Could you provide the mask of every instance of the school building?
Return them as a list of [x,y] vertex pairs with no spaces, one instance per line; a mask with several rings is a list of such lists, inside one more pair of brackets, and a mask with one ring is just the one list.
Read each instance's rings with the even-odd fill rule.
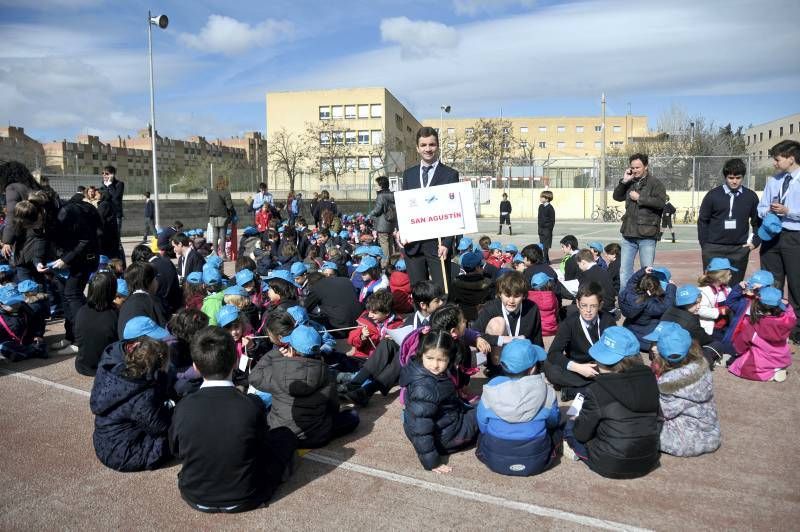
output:
[[800,112],[768,122],[750,127],[744,133],[747,153],[752,156],[766,157],[770,148],[779,142],[785,140],[794,140],[800,142]]

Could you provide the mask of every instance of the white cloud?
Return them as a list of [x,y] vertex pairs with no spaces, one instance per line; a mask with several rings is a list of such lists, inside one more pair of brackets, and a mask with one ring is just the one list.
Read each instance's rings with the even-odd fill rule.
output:
[[[775,32],[775,20],[763,16],[763,6],[744,0],[735,0],[724,3],[679,0],[669,3],[631,3],[621,0],[606,0],[550,6],[529,14],[457,26],[458,43],[444,50],[441,57],[419,54],[409,56],[407,48],[411,36],[402,41],[393,33],[395,45],[343,57],[311,72],[276,83],[272,90],[321,87],[385,86],[404,100],[418,117],[437,116],[441,102],[452,104],[456,117],[495,112],[501,105],[555,99],[599,99],[600,93],[670,97],[708,92],[709,87],[721,94],[750,94],[756,80],[762,86],[792,80],[794,88],[800,86],[800,72],[786,68],[785,51],[797,49],[796,38],[792,32]],[[800,17],[800,4],[793,0],[777,0],[771,9],[790,21]],[[430,73],[422,82],[419,73]]]
[[183,33],[179,35],[179,40],[187,46],[208,53],[219,53],[227,55],[239,54],[253,48],[267,46],[291,37],[295,31],[292,22],[270,19],[266,20],[254,26],[227,16],[219,15],[210,15],[206,24],[198,34]]
[[490,13],[500,11],[511,5],[519,5],[525,7],[531,7],[536,4],[536,0],[453,0],[453,6],[457,14],[473,16],[479,13],[484,12]]
[[457,46],[459,39],[458,32],[453,28],[438,22],[428,21],[419,21],[411,20],[406,17],[394,17],[396,18],[383,19],[380,24],[382,41],[399,44],[404,58],[422,58],[432,55],[438,55],[442,50],[451,49]]

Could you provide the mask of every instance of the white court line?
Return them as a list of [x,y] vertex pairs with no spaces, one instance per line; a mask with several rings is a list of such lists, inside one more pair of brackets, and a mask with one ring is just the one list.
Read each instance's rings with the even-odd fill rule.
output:
[[[476,492],[448,486],[345,461],[313,451],[306,454],[303,458],[316,462],[336,467],[336,468],[419,488],[482,503],[486,503],[505,508],[524,512],[535,515],[574,523],[585,526],[609,530],[644,531],[649,530],[617,522],[592,517],[537,505],[515,501]],[[0,368],[0,373],[45,385],[85,397],[90,397],[90,392],[23,373]]]

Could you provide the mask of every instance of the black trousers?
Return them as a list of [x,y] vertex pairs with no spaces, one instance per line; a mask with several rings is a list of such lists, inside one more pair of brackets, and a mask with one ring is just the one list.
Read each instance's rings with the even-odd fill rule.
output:
[[549,254],[549,250],[552,246],[553,229],[539,229],[538,232],[540,242],[543,248],[543,255],[545,260],[548,265],[550,261]]
[[[760,251],[761,268],[769,271],[774,275],[776,287],[783,291],[785,282],[788,282],[788,299],[796,314],[800,314],[800,231],[791,231],[784,229],[770,241],[761,242]],[[793,336],[800,334],[800,325],[796,325],[792,333]]]
[[407,254],[406,259],[407,272],[410,278],[410,282],[412,287],[418,283],[429,279],[445,290],[445,275],[449,287],[451,272],[450,260],[449,255],[444,262],[444,275],[442,271],[441,261],[438,256],[428,251],[423,247],[417,254],[411,255]]
[[732,266],[740,271],[732,271],[732,278],[730,286],[737,284],[745,278],[750,252],[750,248],[735,244],[719,244],[707,243],[702,246],[701,252],[704,272],[712,258],[717,257],[729,258]]
[[559,365],[553,364],[546,360],[543,365],[545,375],[550,383],[555,386],[563,387],[578,388],[587,386],[595,381],[585,378],[577,373],[567,370]]
[[[399,347],[393,340],[387,339],[381,341],[371,356],[367,359],[358,375],[371,377],[374,381],[380,385],[381,391],[386,392],[396,385],[399,379],[401,368],[399,360]],[[353,384],[361,384],[355,378]]]

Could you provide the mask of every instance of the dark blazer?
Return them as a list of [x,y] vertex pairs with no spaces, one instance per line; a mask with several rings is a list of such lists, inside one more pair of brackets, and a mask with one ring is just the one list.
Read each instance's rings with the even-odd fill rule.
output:
[[[569,362],[583,363],[592,362],[593,360],[589,353],[590,344],[583,331],[579,312],[572,312],[560,324],[555,337],[548,351],[548,361],[552,364],[566,369]],[[598,315],[600,335],[608,328],[616,324],[612,315],[602,311]]]
[[117,331],[118,338],[123,338],[124,328],[128,321],[133,318],[139,316],[146,316],[150,318],[159,325],[163,327],[166,323],[161,306],[157,300],[157,297],[146,293],[132,293],[122,305],[119,312]]
[[[536,304],[526,298],[522,300],[520,320],[522,320],[519,329],[519,334],[526,337],[533,343],[543,347],[541,320],[540,312]],[[498,341],[498,335],[485,334],[486,327],[488,323],[492,318],[503,315],[501,310],[502,305],[500,299],[496,298],[483,306],[473,326],[492,346],[496,346]],[[511,318],[512,334],[516,329],[516,320]]]
[[123,217],[123,198],[125,186],[125,183],[114,178],[108,186],[103,186],[109,193],[114,213],[116,217],[121,218]]
[[577,277],[580,286],[593,282],[598,284],[602,289],[602,309],[609,312],[613,311],[615,307],[616,292],[614,288],[611,276],[607,270],[602,269],[599,265],[596,264],[587,270],[579,272]]
[[205,263],[205,259],[195,250],[191,249],[188,256],[179,258],[177,273],[180,275],[182,265],[182,261],[186,260],[186,266],[184,272],[184,276],[188,276],[191,272],[201,272]]
[[177,270],[170,259],[161,255],[157,255],[149,260],[152,267],[156,270],[159,286],[156,295],[162,305],[164,317],[167,319],[182,306],[182,294],[179,283]]
[[[430,186],[435,186],[455,183],[459,183],[459,173],[455,170],[445,165],[440,161],[437,165],[433,175],[430,180]],[[414,242],[408,244],[404,247],[406,254],[417,256],[423,253],[430,256],[437,256],[438,241],[432,239]],[[403,177],[403,190],[410,190],[420,188],[420,165],[418,164],[405,170]],[[453,241],[453,237],[444,237],[441,242],[447,247],[451,249]]]

